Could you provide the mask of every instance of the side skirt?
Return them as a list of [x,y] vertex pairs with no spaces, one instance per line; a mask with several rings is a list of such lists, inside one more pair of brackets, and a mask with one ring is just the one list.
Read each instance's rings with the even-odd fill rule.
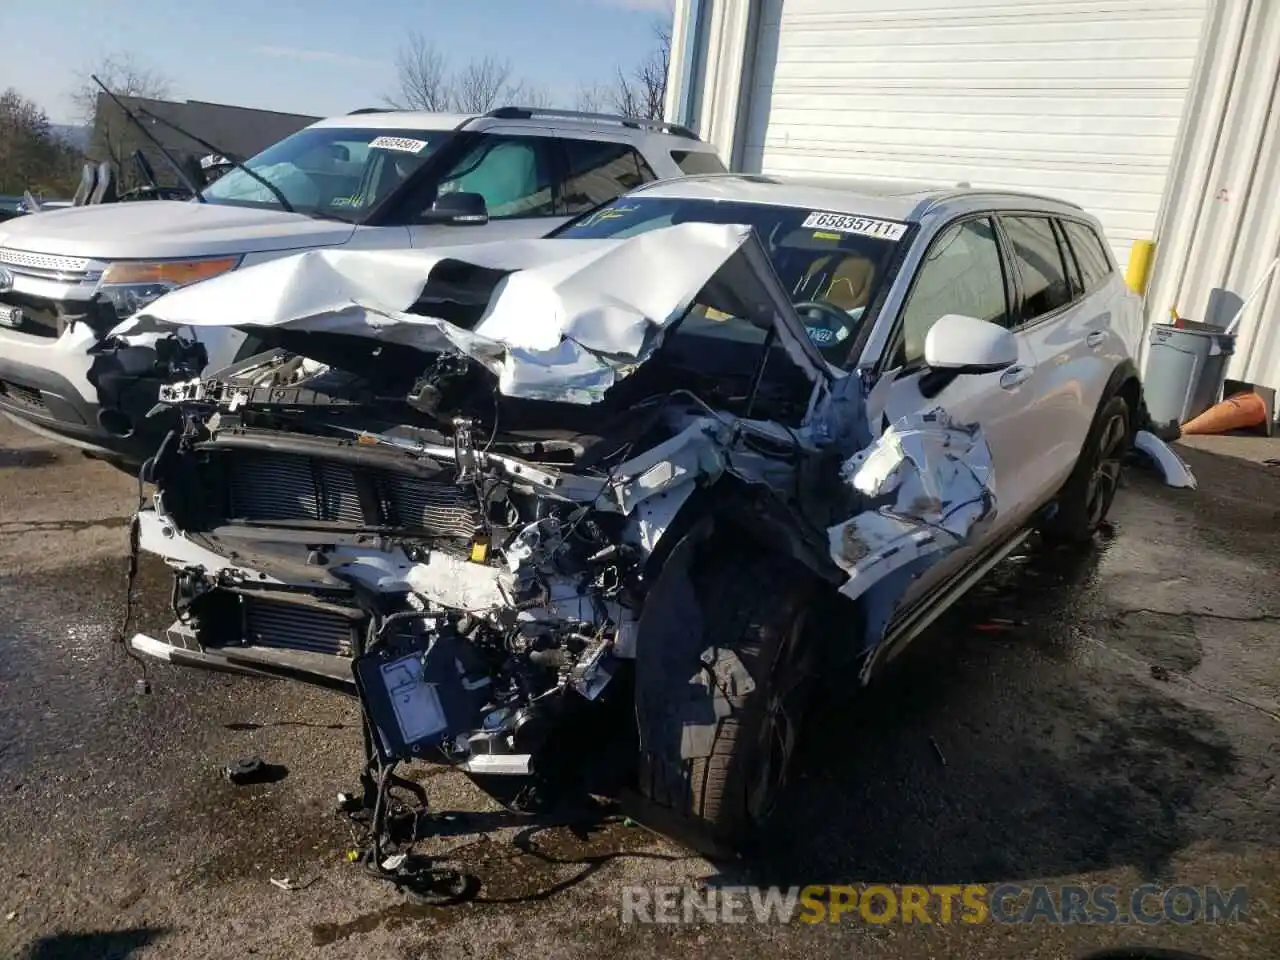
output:
[[860,672],[860,680],[865,685],[885,665],[899,654],[994,567],[1020,546],[1032,532],[1033,527],[1022,527],[1004,540],[994,545],[961,570],[948,582],[891,621],[885,637],[868,658]]

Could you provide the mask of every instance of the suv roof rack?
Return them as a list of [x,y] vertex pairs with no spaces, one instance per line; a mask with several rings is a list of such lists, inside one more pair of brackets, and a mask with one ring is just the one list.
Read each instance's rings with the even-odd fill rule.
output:
[[376,113],[395,112],[395,108],[364,107],[353,110],[348,113],[349,116]]
[[700,140],[697,134],[686,126],[661,120],[631,117],[622,115],[560,109],[505,106],[490,111],[483,116],[490,118],[503,119],[531,119],[535,117],[542,117],[601,122],[609,122],[635,129],[644,129],[667,133],[687,139]]
[[942,191],[930,198],[925,209],[931,209],[939,205],[953,200],[974,197],[991,197],[1011,199],[1026,199],[1050,202],[1083,211],[1083,207],[1075,202],[1030,191],[1011,189],[987,188],[971,188],[965,189],[954,189]]

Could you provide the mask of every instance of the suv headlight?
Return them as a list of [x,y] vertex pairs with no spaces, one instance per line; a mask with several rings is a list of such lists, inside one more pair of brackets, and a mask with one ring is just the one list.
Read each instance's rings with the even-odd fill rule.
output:
[[239,265],[242,256],[230,256],[192,260],[132,261],[117,262],[109,264],[102,276],[100,292],[115,309],[117,317],[126,318],[169,291],[225,273]]

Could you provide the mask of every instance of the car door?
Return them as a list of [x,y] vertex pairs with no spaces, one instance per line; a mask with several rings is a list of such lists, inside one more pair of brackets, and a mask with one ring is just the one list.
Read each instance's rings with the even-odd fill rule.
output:
[[1117,368],[1137,357],[1141,335],[1141,300],[1128,289],[1115,267],[1105,242],[1093,226],[1083,221],[1061,218],[1055,221],[1073,284],[1074,303],[1069,325],[1064,331],[1064,340],[1069,346],[1066,360],[1059,365],[1064,379],[1081,385],[1074,395],[1079,402],[1063,404],[1059,428],[1067,444],[1064,452],[1065,467],[1069,472],[1081,450],[1097,410]]
[[552,130],[524,131],[518,134],[488,133],[475,135],[473,143],[438,177],[435,190],[428,193],[432,203],[438,196],[451,192],[472,192],[484,196],[490,220],[484,226],[452,226],[411,222],[410,231],[413,247],[425,247],[504,239],[541,237],[566,220],[559,206],[557,177],[558,161]]
[[1098,341],[1090,335],[1090,328],[1106,321],[1092,314],[1087,301],[1081,295],[1081,284],[1075,264],[1054,220],[1047,214],[1029,213],[1003,214],[997,218],[1017,278],[1020,294],[1013,328],[1036,359],[1036,371],[1028,392],[1035,398],[1026,410],[1021,448],[1026,451],[1024,477],[1026,498],[1036,508],[1054,497],[1070,473],[1082,447],[1097,400],[1098,388],[1089,385],[1097,378],[1089,371],[1091,351]]
[[979,549],[1013,529],[1025,519],[1023,508],[1027,497],[1025,464],[1029,440],[1024,419],[1036,371],[1036,360],[1023,337],[1017,337],[1018,359],[1012,367],[999,372],[959,375],[933,394],[924,364],[924,340],[931,326],[945,314],[963,314],[1008,327],[1016,301],[1013,280],[991,216],[983,214],[951,222],[936,234],[917,269],[904,303],[889,354],[892,380],[884,412],[888,421],[942,406],[956,422],[980,424],[992,453],[998,514],[983,543],[967,544],[917,576],[903,597],[903,607],[910,605],[965,565]]

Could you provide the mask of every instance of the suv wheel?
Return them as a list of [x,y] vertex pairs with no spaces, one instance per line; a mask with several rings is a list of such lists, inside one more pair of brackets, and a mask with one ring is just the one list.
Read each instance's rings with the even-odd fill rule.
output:
[[1107,515],[1119,485],[1123,462],[1132,443],[1131,412],[1123,396],[1113,395],[1101,405],[1096,415],[1077,464],[1058,497],[1056,514],[1042,526],[1042,532],[1048,539],[1060,542],[1086,542],[1091,538]]
[[[740,663],[754,682],[754,689],[742,695],[729,695],[730,713],[716,720],[709,756],[688,759],[641,750],[638,786],[651,801],[672,811],[697,835],[732,846],[742,846],[768,820],[788,779],[797,746],[804,707],[816,679],[816,647],[806,631],[812,596],[809,579],[791,559],[751,552],[752,547],[713,541],[715,567],[695,576],[705,628],[696,648],[710,652],[713,661],[704,667],[712,683]],[[669,674],[659,679],[667,690],[678,691],[689,684],[690,665],[646,660],[643,650],[636,670],[655,669]],[[679,731],[674,731],[667,743],[680,743]]]

